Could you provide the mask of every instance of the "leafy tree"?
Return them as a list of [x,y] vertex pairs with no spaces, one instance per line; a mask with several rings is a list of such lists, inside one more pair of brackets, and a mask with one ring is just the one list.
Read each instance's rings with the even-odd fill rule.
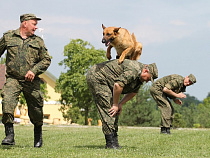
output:
[[198,113],[197,118],[197,123],[198,123],[202,126],[200,127],[204,127],[209,128],[210,126],[210,97],[208,97],[204,99],[203,102],[204,103],[199,104],[197,108]]
[[[68,117],[68,119],[72,119],[70,113],[68,114],[69,107],[75,109],[75,107],[79,107],[79,109],[83,109],[84,111],[85,120],[85,125],[89,124],[88,123],[88,115],[91,110],[93,102],[94,101],[90,92],[89,91],[86,80],[86,74],[90,67],[97,63],[98,63],[102,62],[106,60],[105,56],[106,52],[105,51],[101,49],[97,50],[89,43],[80,39],[72,39],[69,44],[67,44],[64,48],[64,55],[65,59],[60,62],[59,65],[64,66],[66,70],[66,73],[62,72],[59,78],[56,82],[56,92],[60,92],[61,94],[61,99],[60,101],[62,105],[61,110],[64,116]],[[73,112],[78,114],[79,116],[78,110],[77,112]],[[80,112],[83,114],[82,110]]]
[[183,105],[182,103],[182,107],[187,107],[191,105],[192,103],[197,105],[202,102],[200,101],[196,98],[197,97],[191,96],[188,94],[186,94],[186,98],[184,99],[182,99]]
[[177,128],[180,127],[185,127],[186,125],[186,124],[183,118],[182,119],[182,115],[178,113],[176,113],[174,114],[173,127]]
[[0,59],[0,64],[5,64],[6,60],[6,58],[2,57]]
[[156,103],[152,97],[151,97],[149,89],[150,89],[150,85],[149,87],[146,83],[145,85],[141,87],[139,91],[135,97],[124,105],[123,104],[123,109],[121,114],[120,117],[119,124],[123,125],[134,126],[158,126],[160,123],[160,114],[157,108]]

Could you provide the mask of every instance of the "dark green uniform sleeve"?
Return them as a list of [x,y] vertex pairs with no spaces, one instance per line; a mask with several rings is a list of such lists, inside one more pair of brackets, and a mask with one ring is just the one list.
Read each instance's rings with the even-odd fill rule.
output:
[[41,74],[45,72],[49,66],[51,62],[51,59],[47,49],[44,44],[43,40],[41,40],[40,44],[41,46],[39,51],[39,55],[40,61],[35,65],[34,66],[31,70],[36,76]]

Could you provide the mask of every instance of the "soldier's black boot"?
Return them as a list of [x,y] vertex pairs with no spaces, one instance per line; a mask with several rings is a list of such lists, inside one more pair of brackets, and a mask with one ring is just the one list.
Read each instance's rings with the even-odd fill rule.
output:
[[38,147],[37,148],[41,147],[43,143],[42,138],[42,126],[34,126],[34,147]]
[[105,149],[109,149],[107,148],[112,149],[117,149],[116,145],[115,147],[114,138],[113,139],[114,135],[115,134],[108,134],[110,135],[105,135],[106,143]]
[[166,128],[166,130],[167,134],[171,134],[170,131],[170,127]]
[[122,148],[121,147],[118,142],[118,135],[116,131],[113,136],[114,142],[114,144],[117,148],[118,149]]
[[159,133],[163,134],[167,134],[166,127],[161,127],[161,132]]
[[4,125],[5,127],[5,133],[6,137],[4,139],[1,144],[4,145],[15,145],[14,135],[14,131],[13,124],[12,123],[8,123]]

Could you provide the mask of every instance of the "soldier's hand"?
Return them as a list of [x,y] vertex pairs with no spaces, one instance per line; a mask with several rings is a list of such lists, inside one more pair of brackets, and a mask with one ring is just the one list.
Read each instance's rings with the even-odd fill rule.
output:
[[35,76],[35,74],[31,71],[29,70],[25,76],[25,80],[27,81],[31,81],[32,82]]
[[109,115],[110,113],[111,117],[115,116],[118,112],[119,109],[118,104],[113,104],[112,108],[109,110]]
[[177,98],[186,98],[186,95],[185,94],[181,92],[182,93],[179,93]]
[[119,104],[119,107],[117,115],[119,116],[121,114],[122,110],[122,105]]
[[174,102],[177,104],[182,105],[182,101],[179,99],[174,99]]

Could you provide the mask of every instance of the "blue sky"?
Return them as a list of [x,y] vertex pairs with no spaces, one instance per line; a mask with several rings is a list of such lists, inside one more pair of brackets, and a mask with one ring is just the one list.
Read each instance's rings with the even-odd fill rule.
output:
[[[36,34],[43,37],[50,54],[53,57],[51,66],[49,67],[48,71],[58,78],[61,72],[65,72],[64,68],[57,64],[63,59],[63,51],[64,47],[72,39],[80,38],[91,43],[97,49],[107,49],[101,42],[102,36],[102,23],[107,27],[112,26],[127,28],[131,33],[134,32],[138,41],[143,44],[143,50],[139,61],[148,64],[155,62],[159,70],[159,78],[172,74],[179,74],[185,77],[191,73],[195,75],[197,79],[197,83],[192,86],[188,87],[186,92],[202,101],[210,91],[210,61],[210,8],[210,0],[178,0],[174,1],[170,0],[117,0],[105,0],[107,1],[95,0],[38,0],[34,1],[30,0],[26,1],[18,0],[1,1],[0,10],[0,35],[9,30],[18,28],[20,24],[19,19],[20,15],[26,13],[33,13],[42,18],[38,25],[41,29],[36,31]],[[112,55],[114,57],[116,53],[113,48]]]

